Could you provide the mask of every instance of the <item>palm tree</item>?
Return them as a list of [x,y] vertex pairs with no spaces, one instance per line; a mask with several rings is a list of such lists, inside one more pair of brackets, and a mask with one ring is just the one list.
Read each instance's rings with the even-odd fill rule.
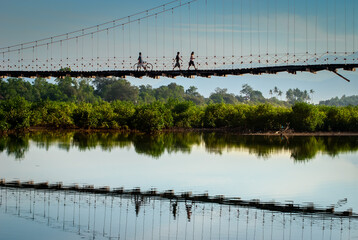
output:
[[278,90],[278,97],[279,95],[282,102],[282,96],[283,92],[280,90]]
[[313,103],[313,95],[315,92],[312,88],[310,91],[312,103]]
[[274,91],[270,89],[269,93],[272,99],[273,92]]

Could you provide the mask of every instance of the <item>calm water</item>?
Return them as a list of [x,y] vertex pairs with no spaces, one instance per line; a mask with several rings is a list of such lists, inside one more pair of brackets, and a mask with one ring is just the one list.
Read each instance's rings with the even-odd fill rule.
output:
[[[18,136],[0,137],[0,177],[7,180],[63,182],[65,184],[91,184],[98,186],[123,187],[127,189],[138,187],[145,191],[155,187],[160,191],[172,189],[176,192],[192,191],[194,194],[207,192],[211,195],[220,195],[279,202],[292,201],[304,205],[312,202],[316,205],[324,207],[335,205],[336,209],[341,211],[352,208],[354,213],[358,211],[358,137],[284,137],[240,136],[232,134],[204,133],[170,133],[151,136],[145,135],[104,133],[88,134],[70,132],[68,133],[40,133]],[[138,213],[138,199],[70,194],[60,193],[56,196],[48,192],[30,192],[7,189],[1,189],[0,220],[0,239],[23,239],[25,235],[30,239],[39,239],[35,233],[41,230],[45,239],[107,238],[138,239],[238,239],[272,239],[300,239],[358,239],[356,220],[332,218],[322,219],[316,216],[305,216],[275,213],[252,209],[232,208],[227,206],[193,203],[177,203],[179,222],[173,217],[173,202],[155,199],[140,200],[141,209]],[[191,213],[193,218],[188,219],[188,207]],[[16,230],[19,225],[23,229],[21,233]],[[126,228],[128,235],[123,235]],[[118,221],[121,212],[122,220]]]

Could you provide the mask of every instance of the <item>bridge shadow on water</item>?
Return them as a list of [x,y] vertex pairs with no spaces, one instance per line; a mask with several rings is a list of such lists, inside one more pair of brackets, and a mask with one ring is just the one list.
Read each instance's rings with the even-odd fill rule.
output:
[[6,187],[0,187],[0,219],[9,216],[21,218],[43,225],[47,226],[51,229],[59,230],[88,239],[293,239],[355,239],[358,235],[358,222],[356,218],[331,215],[329,214],[316,214],[273,211],[255,208],[250,206],[237,206],[221,203],[163,198],[156,196],[148,196],[132,194],[107,194],[45,189],[29,189]]

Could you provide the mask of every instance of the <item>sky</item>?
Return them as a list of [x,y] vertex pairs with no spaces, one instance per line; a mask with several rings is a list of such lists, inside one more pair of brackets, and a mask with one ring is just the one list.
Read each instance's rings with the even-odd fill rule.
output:
[[[356,11],[358,4],[353,0],[328,0],[328,6],[326,0],[301,1],[295,0],[199,0],[191,4],[190,11],[187,5],[176,11],[165,13],[165,17],[159,14],[157,20],[151,19],[138,24],[132,24],[130,28],[126,26],[123,31],[126,35],[131,31],[130,37],[121,41],[120,31],[116,32],[118,38],[116,43],[121,47],[116,47],[117,54],[136,57],[139,50],[152,57],[170,56],[180,49],[183,53],[184,67],[192,48],[198,56],[242,55],[255,54],[297,52],[295,53],[310,52],[341,51],[355,52],[358,45]],[[35,0],[31,1],[21,0],[0,0],[2,11],[0,18],[0,47],[32,41],[85,28],[140,12],[169,2],[169,0],[133,1],[122,0],[118,1],[111,0],[101,1],[97,0],[55,1]],[[191,79],[179,77],[175,79],[162,78],[158,79],[145,78],[141,79],[127,78],[134,85],[149,84],[156,87],[174,82],[181,85],[186,89],[190,86],[196,86],[201,94],[207,97],[218,87],[227,88],[229,93],[239,94],[243,84],[247,83],[263,93],[265,97],[270,97],[269,90],[276,86],[285,93],[289,88],[299,88],[303,90],[314,89],[313,102],[324,100],[337,96],[358,94],[358,73],[341,70],[338,72],[352,81],[349,83],[330,72],[324,71],[315,74],[307,73],[267,75],[250,75],[204,78],[198,77]],[[105,56],[105,49],[99,47],[98,51]],[[158,41],[154,43],[156,31]],[[182,0],[183,4],[188,0]],[[70,53],[74,54],[70,47]]]

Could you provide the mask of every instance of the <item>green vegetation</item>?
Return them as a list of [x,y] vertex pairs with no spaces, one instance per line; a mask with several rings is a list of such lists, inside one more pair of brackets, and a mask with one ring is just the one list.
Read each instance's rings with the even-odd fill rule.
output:
[[[197,89],[193,86],[186,90],[181,86],[174,83],[154,89],[150,85],[137,87],[130,84],[127,80],[98,78],[93,81],[89,79],[73,79],[68,77],[58,79],[52,84],[41,78],[35,79],[33,83],[20,79],[12,78],[5,80],[0,79],[0,93],[3,97],[0,101],[0,131],[26,129],[30,127],[94,129],[135,130],[147,132],[176,128],[227,128],[234,129],[238,132],[258,132],[277,131],[288,126],[295,131],[304,132],[327,131],[347,131],[358,132],[358,106],[339,107],[317,106],[306,103],[310,98],[308,92],[297,89],[289,89],[286,94],[288,102],[281,101],[274,97],[266,100],[260,91],[255,90],[247,84],[243,85],[239,96],[228,93],[226,89],[217,88],[207,99],[198,93]],[[283,93],[276,87],[270,92],[280,97]],[[311,90],[310,95],[315,91]]]
[[358,95],[348,96],[343,95],[341,98],[336,97],[325,101],[320,101],[319,103],[320,105],[335,106],[357,106],[358,104]]

